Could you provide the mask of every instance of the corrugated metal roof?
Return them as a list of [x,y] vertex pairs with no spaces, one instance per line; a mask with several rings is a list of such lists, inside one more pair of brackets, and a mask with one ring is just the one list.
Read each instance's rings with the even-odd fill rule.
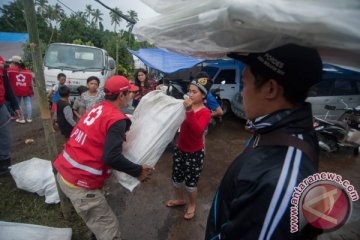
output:
[[5,32],[0,32],[0,42],[19,42],[23,43],[27,42],[29,38],[29,34],[27,33],[23,33]]

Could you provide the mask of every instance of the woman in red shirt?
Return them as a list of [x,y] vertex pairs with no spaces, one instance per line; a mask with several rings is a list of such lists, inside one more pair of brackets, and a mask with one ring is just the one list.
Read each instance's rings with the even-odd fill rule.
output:
[[185,187],[189,200],[186,212],[184,217],[187,221],[193,218],[195,214],[196,204],[197,185],[203,166],[203,162],[205,155],[203,137],[205,131],[211,119],[211,112],[204,104],[208,91],[213,83],[207,78],[196,78],[190,85],[188,95],[190,97],[184,100],[184,106],[186,110],[186,117],[183,123],[182,123],[177,145],[174,152],[173,159],[172,178],[177,198],[167,201],[166,206],[171,207],[186,205],[185,193],[183,187],[183,183],[185,183]]
[[156,81],[148,79],[148,73],[146,69],[140,68],[134,73],[135,84],[139,89],[134,98],[132,104],[134,108],[136,108],[140,101],[142,97],[148,93],[156,89]]

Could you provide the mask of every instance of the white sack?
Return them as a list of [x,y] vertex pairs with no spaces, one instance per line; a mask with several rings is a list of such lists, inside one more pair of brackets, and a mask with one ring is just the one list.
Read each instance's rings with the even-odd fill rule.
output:
[[71,240],[72,232],[72,228],[56,228],[30,224],[26,224],[10,222],[6,222],[0,221],[0,239],[3,240]]
[[32,158],[32,159],[15,164],[11,166],[11,170],[10,172],[18,188],[27,191],[36,193],[41,196],[45,196],[45,202],[49,204],[55,203],[59,203],[60,201],[58,194],[54,176],[51,163],[50,161],[37,158]]
[[[174,137],[177,130],[185,118],[185,110],[183,106],[183,101],[166,95],[162,92],[158,90],[146,94],[141,100],[133,114],[132,123],[131,127],[126,136],[126,141],[123,145],[123,153],[125,157],[137,164],[146,164],[154,167],[167,146]],[[131,191],[139,184],[139,181],[135,178],[122,172],[114,171],[115,176],[123,186]]]
[[134,32],[140,39],[144,39],[160,47],[188,55],[204,58],[218,58],[225,57],[226,53],[231,51],[246,52],[261,52],[291,42],[318,48],[323,60],[327,62],[360,69],[360,0],[347,0],[343,1],[333,0],[240,0],[176,0],[172,1],[162,0],[141,0],[158,12],[160,16],[144,19],[135,25]]

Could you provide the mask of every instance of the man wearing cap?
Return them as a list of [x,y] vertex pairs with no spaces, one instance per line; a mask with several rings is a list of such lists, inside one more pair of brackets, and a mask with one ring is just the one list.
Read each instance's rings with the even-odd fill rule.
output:
[[104,101],[96,105],[80,119],[78,123],[74,128],[67,143],[65,145],[64,149],[58,156],[54,163],[54,166],[58,172],[57,179],[62,190],[71,201],[76,211],[82,218],[98,240],[109,239],[120,239],[120,230],[117,218],[109,206],[101,190],[105,181],[111,174],[111,168],[124,172],[145,182],[150,176],[153,169],[145,165],[142,166],[131,162],[122,155],[122,144],[126,139],[125,133],[129,128],[131,123],[127,116],[120,111],[121,108],[125,107],[133,96],[133,93],[139,89],[131,84],[124,76],[112,76],[105,82],[104,89],[106,95]]
[[21,100],[23,99],[26,110],[27,118],[25,122],[24,114],[22,112],[22,116],[15,121],[21,123],[26,123],[26,121],[30,123],[32,122],[32,108],[31,101],[30,97],[33,96],[32,78],[32,74],[30,70],[25,69],[25,66],[20,56],[14,56],[10,59],[11,65],[7,70],[8,76],[11,86],[18,101],[19,105],[21,105]]
[[10,156],[11,139],[10,134],[10,115],[5,104],[5,101],[8,101],[13,109],[15,110],[17,117],[20,117],[20,112],[18,103],[9,83],[6,71],[4,67],[5,62],[2,56],[0,56],[0,176],[4,175],[9,173],[9,166],[11,165]]
[[251,127],[255,133],[244,150],[230,165],[223,178],[216,194],[208,218],[206,233],[206,239],[311,239],[321,232],[312,227],[307,223],[300,220],[298,233],[290,233],[290,203],[294,189],[303,179],[317,172],[318,166],[318,144],[312,125],[311,105],[305,102],[308,89],[314,84],[320,82],[322,74],[322,63],[318,52],[314,49],[292,44],[288,44],[262,53],[251,54],[247,56],[231,53],[229,57],[243,61],[247,64],[243,74],[244,86],[242,92],[245,113],[247,118],[251,121]]

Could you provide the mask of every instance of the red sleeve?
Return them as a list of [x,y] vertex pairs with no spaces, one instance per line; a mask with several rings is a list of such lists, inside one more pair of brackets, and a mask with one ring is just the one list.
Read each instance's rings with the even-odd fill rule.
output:
[[204,135],[205,130],[209,123],[211,119],[211,114],[210,110],[205,107],[198,112],[196,113],[200,115],[199,116],[197,119],[194,111],[186,112],[186,117],[184,121],[185,125],[186,123],[190,129],[192,133],[195,137],[202,137],[203,133]]

